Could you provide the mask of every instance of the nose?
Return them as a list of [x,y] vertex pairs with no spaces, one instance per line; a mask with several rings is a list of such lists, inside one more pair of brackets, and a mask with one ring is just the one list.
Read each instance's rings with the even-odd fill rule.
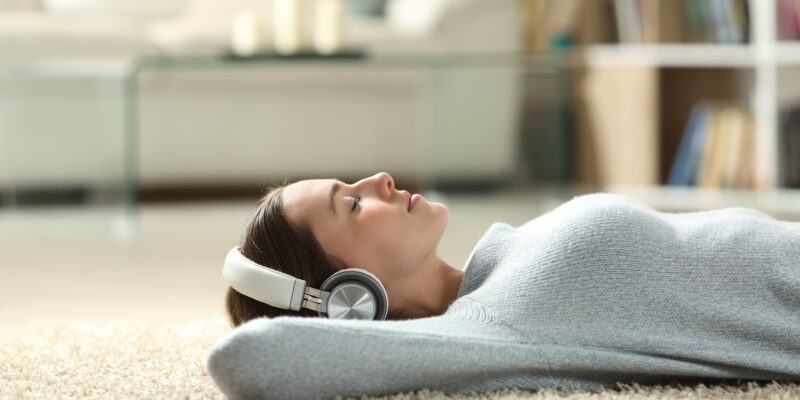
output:
[[394,189],[394,183],[392,177],[388,173],[384,172],[380,172],[374,176],[377,182],[377,186],[380,196],[387,199],[391,197],[393,193]]
[[382,187],[386,186],[388,189],[388,194],[389,192],[390,196],[394,189],[394,183],[392,178],[391,175],[385,172],[381,172],[376,175],[377,176],[380,183],[381,183],[380,187]]
[[387,199],[391,197],[395,189],[394,182],[390,174],[385,172],[381,172],[376,174],[369,178],[364,179],[359,183],[363,183],[373,187],[377,190],[377,194],[380,198]]

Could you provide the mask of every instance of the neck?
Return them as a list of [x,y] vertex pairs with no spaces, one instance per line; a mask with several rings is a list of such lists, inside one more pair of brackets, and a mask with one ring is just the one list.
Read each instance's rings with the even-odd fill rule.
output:
[[418,273],[414,275],[408,275],[401,286],[396,288],[398,296],[393,297],[397,304],[393,306],[390,300],[390,306],[396,316],[401,319],[424,318],[443,314],[456,299],[464,276],[464,272],[449,265],[435,254],[429,261],[417,269]]

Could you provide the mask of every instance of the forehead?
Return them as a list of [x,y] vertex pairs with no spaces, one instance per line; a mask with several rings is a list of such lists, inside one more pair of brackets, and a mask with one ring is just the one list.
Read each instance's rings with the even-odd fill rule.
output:
[[305,180],[296,182],[289,185],[284,189],[283,195],[284,209],[289,219],[298,222],[303,222],[310,223],[315,219],[323,215],[328,211],[328,193],[330,186],[334,181],[333,179],[316,179],[312,180]]

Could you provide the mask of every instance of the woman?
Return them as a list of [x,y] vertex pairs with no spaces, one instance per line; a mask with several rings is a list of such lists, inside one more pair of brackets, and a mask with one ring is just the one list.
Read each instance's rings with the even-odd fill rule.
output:
[[[526,389],[566,386],[589,388],[623,382],[662,383],[689,378],[768,380],[800,380],[800,223],[779,221],[752,209],[733,208],[691,213],[661,213],[631,198],[608,194],[581,195],[517,228],[495,222],[474,247],[463,272],[444,263],[435,252],[450,216],[445,206],[422,199],[396,190],[389,174],[381,173],[351,185],[333,180],[301,181],[272,191],[262,200],[242,239],[242,253],[252,260],[306,280],[314,288],[339,268],[356,267],[367,269],[382,281],[389,297],[391,321],[334,320],[296,317],[298,313],[275,309],[229,290],[227,298],[229,317],[236,328],[211,349],[205,365],[221,390],[231,397],[293,398],[377,395],[427,388],[452,393],[486,392],[511,387]],[[299,315],[317,315],[307,309]]]

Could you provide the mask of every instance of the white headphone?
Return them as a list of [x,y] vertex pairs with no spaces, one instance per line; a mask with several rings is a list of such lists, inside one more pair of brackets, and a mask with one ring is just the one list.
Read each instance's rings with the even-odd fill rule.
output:
[[336,272],[326,279],[319,289],[308,287],[305,281],[254,262],[243,255],[238,245],[228,252],[223,269],[223,278],[239,293],[272,306],[300,312],[301,307],[317,311],[320,316],[335,319],[352,319],[385,320],[388,309],[388,297],[384,286],[376,276],[362,268],[348,268]]

